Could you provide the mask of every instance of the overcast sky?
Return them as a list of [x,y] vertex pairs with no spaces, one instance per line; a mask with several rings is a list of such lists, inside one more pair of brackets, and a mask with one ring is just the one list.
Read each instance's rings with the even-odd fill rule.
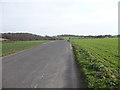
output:
[[42,35],[49,35],[68,34],[87,35],[109,34],[115,35],[113,34],[118,34],[118,1],[120,0],[0,0],[0,28],[2,31],[3,32],[24,32],[37,34]]

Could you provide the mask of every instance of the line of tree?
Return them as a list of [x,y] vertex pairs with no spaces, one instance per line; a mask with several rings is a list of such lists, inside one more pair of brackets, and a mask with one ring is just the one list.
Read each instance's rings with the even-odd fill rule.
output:
[[2,34],[2,38],[14,41],[26,41],[39,40],[56,40],[59,38],[47,36],[42,36],[28,33],[2,33],[1,36]]
[[85,35],[87,36],[79,35],[72,35],[68,34],[64,34],[62,35],[57,35],[57,37],[72,37],[85,38],[107,38],[120,37],[120,35]]

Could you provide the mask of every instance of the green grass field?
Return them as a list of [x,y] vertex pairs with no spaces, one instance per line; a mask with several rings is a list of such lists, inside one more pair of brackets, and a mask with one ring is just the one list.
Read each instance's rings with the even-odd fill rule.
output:
[[[46,40],[45,41],[43,40],[43,41],[15,41],[15,42],[10,42],[10,43],[2,43],[2,48],[0,48],[0,49],[2,49],[2,52],[1,52],[2,54],[0,54],[0,56],[6,56],[6,55],[12,54],[29,48],[31,48],[35,46],[37,46],[43,43],[49,42],[48,40],[47,41]],[[1,50],[0,51],[1,51]]]
[[79,37],[61,37],[61,39],[67,40],[74,39],[79,39]]
[[86,84],[87,82],[88,87],[93,88],[115,88],[119,86],[118,81],[119,83],[120,74],[119,76],[118,71],[120,71],[120,66],[118,64],[119,57],[118,52],[118,39],[116,38],[105,38],[101,39],[71,39],[70,42],[72,43],[74,50],[75,56],[84,75],[86,79]]

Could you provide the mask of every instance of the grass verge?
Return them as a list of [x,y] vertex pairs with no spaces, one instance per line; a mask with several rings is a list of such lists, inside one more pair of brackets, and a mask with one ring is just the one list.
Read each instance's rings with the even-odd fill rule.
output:
[[[97,45],[93,48],[92,46],[94,45],[89,46],[89,39],[87,40],[85,41],[84,39],[82,43],[82,40],[72,40],[71,42],[73,46],[74,53],[79,65],[82,70],[86,80],[86,82],[89,88],[118,88],[119,86],[119,80],[120,76],[119,75],[118,70],[120,70],[118,65],[117,67],[117,63],[119,62],[115,62],[119,58],[115,58],[115,57],[119,57],[117,56],[116,55],[113,60],[113,58],[111,54],[110,56],[110,53],[113,54],[111,53],[113,52],[108,53],[110,52],[104,53],[102,51],[106,51],[107,50],[101,49],[101,48],[105,47],[100,45],[100,46],[96,44]],[[108,55],[109,58],[111,56],[112,58],[106,59]],[[93,42],[95,46],[95,44],[97,42]],[[98,50],[98,48],[99,50],[100,48],[101,52]],[[89,50],[88,46],[89,47],[91,48]],[[114,51],[114,50],[115,49],[111,50]],[[101,43],[103,44],[102,41]],[[83,42],[84,44],[82,44]],[[109,42],[109,39],[108,40]],[[92,44],[92,41],[91,42]],[[109,48],[109,45],[108,46]]]
[[18,41],[6,43],[0,43],[2,44],[2,48],[0,48],[2,52],[1,53],[3,54],[0,54],[2,56],[6,56],[20,51],[30,48],[40,45],[40,44],[50,42],[49,40],[42,40],[40,41]]

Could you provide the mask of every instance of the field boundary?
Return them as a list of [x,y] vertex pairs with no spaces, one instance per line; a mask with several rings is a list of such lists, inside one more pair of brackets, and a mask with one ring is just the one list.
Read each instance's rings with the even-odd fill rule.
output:
[[84,84],[85,88],[89,88],[88,87],[85,75],[82,69],[81,68],[81,67],[78,61],[77,56],[75,53],[75,48],[71,43],[73,53],[73,57],[75,61],[77,67],[80,72],[81,76],[82,79]]

